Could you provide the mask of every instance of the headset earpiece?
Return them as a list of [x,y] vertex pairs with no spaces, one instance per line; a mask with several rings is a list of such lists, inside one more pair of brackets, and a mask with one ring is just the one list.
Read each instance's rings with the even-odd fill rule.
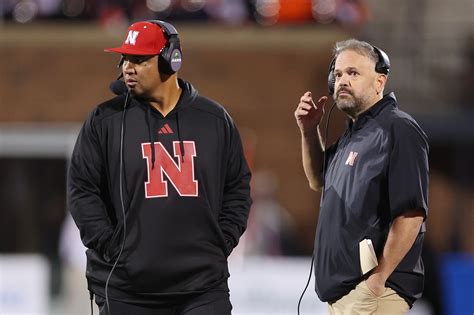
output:
[[160,53],[158,63],[159,71],[166,74],[170,75],[175,73],[181,68],[182,62],[182,53],[178,33],[175,27],[169,23],[159,20],[149,20],[148,22],[158,25],[162,29],[165,34],[167,39],[167,43]]
[[[372,46],[374,51],[378,55],[378,60],[375,66],[375,72],[388,75],[390,71],[390,61],[388,55],[384,51],[380,49],[375,46]],[[331,61],[329,66],[328,75],[328,92],[331,97],[334,93],[335,85],[334,66],[335,68],[336,56]]]
[[379,73],[388,75],[390,71],[390,61],[388,56],[384,51],[380,49],[375,46],[372,46],[374,50],[378,57],[378,61],[376,64],[375,70],[378,74]]
[[328,91],[330,96],[334,95],[335,81],[334,69],[336,58],[337,57],[334,57],[331,61],[329,66],[328,75]]

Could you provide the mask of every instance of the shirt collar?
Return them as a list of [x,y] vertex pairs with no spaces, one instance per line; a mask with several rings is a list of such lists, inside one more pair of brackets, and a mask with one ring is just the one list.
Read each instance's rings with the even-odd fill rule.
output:
[[395,94],[392,92],[384,95],[384,97],[368,109],[362,113],[361,112],[354,123],[351,118],[349,121],[349,128],[354,129],[358,129],[362,128],[365,123],[372,117],[377,116],[383,109],[389,105],[397,106]]

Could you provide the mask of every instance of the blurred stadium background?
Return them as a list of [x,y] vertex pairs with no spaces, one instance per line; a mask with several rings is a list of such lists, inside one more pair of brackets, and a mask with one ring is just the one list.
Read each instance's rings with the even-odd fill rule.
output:
[[[0,0],[0,314],[90,314],[84,273],[85,255],[78,233],[66,210],[65,181],[68,160],[78,131],[87,114],[95,105],[113,96],[107,86],[118,74],[116,55],[104,53],[103,48],[118,45],[131,21],[155,18],[173,22],[180,33],[185,57],[180,76],[192,82],[200,92],[224,104],[241,129],[247,156],[253,171],[253,196],[255,201],[245,236],[231,257],[231,290],[235,314],[296,314],[297,302],[308,276],[320,195],[309,190],[300,162],[300,140],[293,116],[299,97],[308,89],[318,96],[326,93],[327,68],[335,41],[353,37],[365,40],[384,49],[391,57],[392,67],[388,90],[395,91],[402,109],[412,114],[430,137],[430,208],[424,253],[426,276],[425,295],[410,314],[474,314],[474,127],[472,120],[474,110],[474,0],[410,0],[388,1],[366,0]],[[326,308],[317,298],[311,285],[303,301],[302,314],[324,314]],[[338,112],[330,122],[329,137],[334,140],[344,129],[344,116]]]

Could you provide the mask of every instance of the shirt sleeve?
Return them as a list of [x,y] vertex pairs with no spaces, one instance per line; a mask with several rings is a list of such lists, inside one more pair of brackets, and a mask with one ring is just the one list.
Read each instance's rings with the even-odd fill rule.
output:
[[227,118],[229,129],[229,148],[228,152],[226,176],[225,180],[222,211],[219,217],[219,224],[225,238],[227,249],[228,256],[238,243],[240,237],[245,231],[250,208],[252,201],[250,195],[250,184],[251,174],[246,162],[240,137],[238,131],[230,117]]
[[94,122],[95,110],[85,122],[80,132],[75,145],[71,159],[68,172],[67,186],[68,200],[68,208],[74,220],[80,231],[80,235],[83,243],[87,248],[94,249],[108,261],[107,246],[114,233],[114,228],[108,215],[106,206],[103,200],[105,194],[104,189],[106,185],[104,166],[104,162],[101,154],[102,150],[100,144],[99,137]]
[[423,210],[426,219],[428,211],[428,193],[429,173],[428,156],[429,148],[426,134],[423,131],[413,120],[406,118],[397,118],[392,127],[392,148],[389,160],[388,177],[388,184],[390,208],[392,220],[407,211],[415,209]]

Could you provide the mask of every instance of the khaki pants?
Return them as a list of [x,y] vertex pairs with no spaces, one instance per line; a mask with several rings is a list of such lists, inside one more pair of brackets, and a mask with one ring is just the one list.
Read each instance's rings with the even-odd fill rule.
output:
[[328,304],[330,315],[337,315],[350,314],[359,315],[357,314],[370,315],[377,314],[384,315],[386,314],[403,315],[407,314],[409,310],[409,304],[402,298],[391,288],[386,288],[384,293],[378,297],[368,288],[366,282],[362,281],[351,291],[346,295],[334,302]]

